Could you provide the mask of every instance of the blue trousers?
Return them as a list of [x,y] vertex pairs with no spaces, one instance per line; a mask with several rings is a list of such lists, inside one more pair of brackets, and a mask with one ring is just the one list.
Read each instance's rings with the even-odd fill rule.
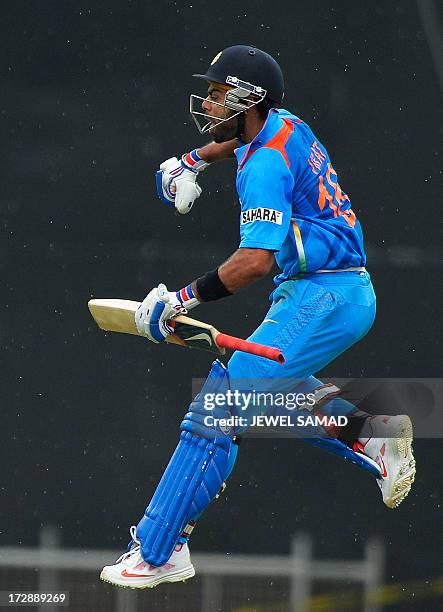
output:
[[[367,334],[374,320],[376,309],[376,300],[369,274],[365,272],[316,273],[303,279],[283,282],[272,294],[272,304],[262,323],[248,339],[252,341],[279,348],[284,354],[286,361],[283,365],[257,356],[235,352],[227,365],[232,386],[244,389],[249,386],[257,388],[258,381],[262,381],[261,390],[287,392],[298,390],[306,393],[322,385],[313,375]],[[341,414],[346,414],[355,410],[351,404],[344,408],[342,399]]]

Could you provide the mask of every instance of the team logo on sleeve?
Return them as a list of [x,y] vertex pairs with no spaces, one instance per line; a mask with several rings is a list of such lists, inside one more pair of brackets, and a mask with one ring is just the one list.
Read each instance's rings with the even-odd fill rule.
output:
[[259,208],[249,209],[241,212],[241,223],[242,225],[250,223],[257,221],[261,221],[273,223],[278,225],[282,225],[283,213],[274,209],[267,208],[261,207],[257,207]]

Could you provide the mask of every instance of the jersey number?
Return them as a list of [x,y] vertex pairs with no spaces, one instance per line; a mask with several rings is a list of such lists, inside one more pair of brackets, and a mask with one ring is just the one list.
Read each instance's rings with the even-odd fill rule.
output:
[[337,175],[330,163],[327,164],[326,179],[326,185],[322,175],[319,176],[319,192],[318,203],[320,210],[323,210],[327,202],[335,218],[339,216],[343,218],[348,223],[350,227],[354,227],[356,220],[356,216],[351,208],[343,209],[342,208],[349,200],[348,196],[342,191],[337,181]]

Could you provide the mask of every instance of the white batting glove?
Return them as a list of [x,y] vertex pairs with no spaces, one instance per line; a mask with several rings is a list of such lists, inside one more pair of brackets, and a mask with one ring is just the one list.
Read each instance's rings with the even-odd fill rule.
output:
[[135,323],[139,334],[146,337],[155,343],[164,342],[168,335],[173,334],[173,329],[168,323],[169,320],[178,315],[187,313],[186,309],[177,297],[175,292],[169,292],[164,284],[160,284],[150,291],[138,308],[135,314]]
[[206,168],[209,164],[200,158],[195,150],[184,155],[180,161],[175,157],[168,159],[160,165],[160,170],[156,172],[157,193],[161,200],[167,204],[174,207],[181,214],[187,214],[191,210],[194,203],[200,195],[202,191],[197,182],[197,177],[198,173]]

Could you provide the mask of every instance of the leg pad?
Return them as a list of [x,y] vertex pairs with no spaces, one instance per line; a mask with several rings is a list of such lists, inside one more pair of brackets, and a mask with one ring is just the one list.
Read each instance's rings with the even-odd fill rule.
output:
[[[202,513],[212,500],[216,497],[232,469],[238,449],[230,437],[203,425],[203,410],[198,395],[184,419],[179,443],[166,469],[150,503],[137,527],[137,536],[141,543],[141,552],[144,560],[156,566],[163,565],[169,559],[180,536],[187,523]],[[202,392],[214,392],[228,385],[228,377],[226,368],[215,361]]]

